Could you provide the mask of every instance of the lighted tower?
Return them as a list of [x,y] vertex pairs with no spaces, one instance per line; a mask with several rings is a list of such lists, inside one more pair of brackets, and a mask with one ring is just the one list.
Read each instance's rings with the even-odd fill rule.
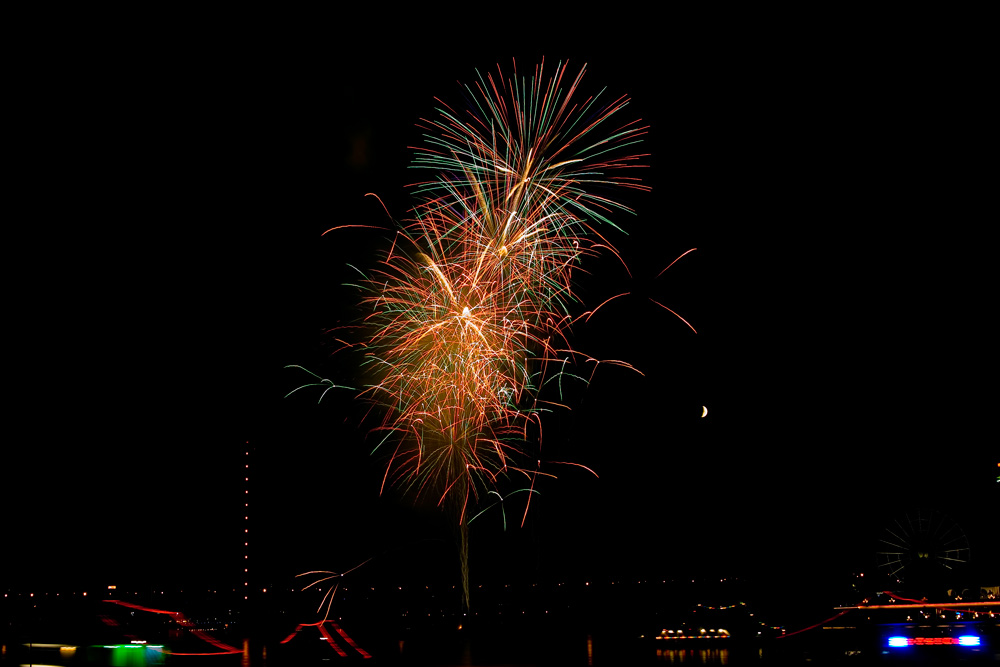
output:
[[244,497],[244,531],[243,535],[244,543],[242,552],[243,554],[243,590],[244,600],[248,600],[250,591],[249,582],[249,488],[249,465],[250,461],[249,457],[250,451],[249,441],[246,441],[244,449]]

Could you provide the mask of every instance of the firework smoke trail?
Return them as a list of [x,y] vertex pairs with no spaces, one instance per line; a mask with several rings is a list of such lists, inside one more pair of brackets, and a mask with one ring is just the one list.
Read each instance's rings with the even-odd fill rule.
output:
[[462,533],[463,586],[468,604],[466,542],[469,505],[505,479],[522,476],[532,488],[538,471],[525,466],[527,443],[542,437],[539,413],[548,408],[538,395],[548,378],[558,376],[575,353],[567,342],[575,301],[571,274],[584,258],[613,248],[595,228],[598,223],[614,226],[608,215],[629,210],[605,196],[613,187],[648,189],[628,174],[643,156],[622,151],[637,142],[646,129],[635,122],[613,127],[612,120],[628,103],[624,97],[603,105],[597,96],[578,101],[575,95],[585,70],[571,80],[562,64],[546,79],[543,62],[529,79],[488,75],[466,90],[471,103],[462,113],[441,102],[437,117],[423,122],[426,146],[417,147],[413,167],[433,172],[433,178],[413,185],[418,202],[381,263],[364,284],[369,334],[364,362],[373,381],[361,394],[383,408],[377,447],[390,456],[383,484],[394,483],[417,495],[432,493],[455,510]]

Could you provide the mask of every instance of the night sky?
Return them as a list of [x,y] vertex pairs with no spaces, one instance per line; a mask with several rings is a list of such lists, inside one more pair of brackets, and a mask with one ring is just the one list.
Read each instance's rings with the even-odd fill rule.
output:
[[[542,486],[521,529],[522,505],[483,517],[472,528],[473,579],[715,575],[774,578],[790,587],[874,570],[878,531],[904,512],[942,510],[965,529],[975,563],[996,585],[998,492],[993,407],[995,264],[985,232],[996,213],[986,167],[997,146],[984,80],[985,44],[956,24],[915,30],[904,21],[798,20],[783,28],[763,17],[674,17],[660,25],[607,30],[598,18],[512,40],[508,28],[466,30],[458,19],[401,33],[370,17],[306,25],[257,17],[176,31],[140,23],[131,30],[75,34],[71,48],[37,48],[24,56],[25,155],[7,255],[12,263],[14,382],[10,383],[3,475],[3,589],[44,589],[132,581],[144,585],[235,585],[241,566],[244,442],[251,445],[253,557],[269,581],[283,583],[302,570],[347,568],[369,557],[373,579],[419,578],[455,556],[450,525],[439,511],[379,490],[384,468],[350,393],[287,392],[308,381],[295,363],[348,386],[362,382],[351,355],[336,355],[329,331],[357,315],[349,265],[372,267],[390,235],[376,230],[322,231],[341,224],[390,225],[373,191],[398,221],[407,217],[417,119],[434,114],[435,96],[456,104],[477,70],[529,73],[544,55],[548,72],[562,59],[573,73],[586,62],[583,92],[633,100],[621,117],[648,123],[646,192],[622,194],[637,215],[614,218],[629,235],[608,231],[632,273],[608,257],[583,266],[580,313],[617,293],[630,292],[574,331],[573,346],[597,358],[625,360],[643,373],[603,365],[589,388],[570,391],[571,408],[546,421],[541,458],[587,464],[600,478],[566,467]],[[668,305],[696,328],[697,334],[649,299]],[[698,247],[660,277],[656,275],[682,252]]]

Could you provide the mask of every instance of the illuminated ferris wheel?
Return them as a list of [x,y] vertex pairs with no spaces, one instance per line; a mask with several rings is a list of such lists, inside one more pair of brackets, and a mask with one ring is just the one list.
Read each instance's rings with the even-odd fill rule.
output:
[[964,565],[970,558],[969,542],[961,528],[951,519],[938,511],[926,512],[917,511],[896,519],[883,531],[879,541],[877,556],[879,569],[901,584],[906,576],[939,577]]

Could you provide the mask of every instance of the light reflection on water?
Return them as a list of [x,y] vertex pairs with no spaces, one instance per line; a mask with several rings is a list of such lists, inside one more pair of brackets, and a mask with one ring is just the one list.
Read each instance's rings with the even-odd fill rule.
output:
[[[609,667],[621,665],[682,665],[694,667],[724,665],[765,665],[760,648],[711,647],[662,648],[625,640],[619,635],[607,635],[590,632],[549,638],[545,641],[530,640],[518,641],[516,637],[504,635],[502,640],[496,635],[489,633],[463,637],[453,636],[440,641],[425,642],[384,638],[383,643],[370,646],[377,660],[372,663],[401,667],[409,665],[436,665],[452,667],[479,667],[502,665],[513,667],[538,667],[556,664],[571,667]],[[315,638],[311,643],[302,640],[290,644],[269,644],[251,639],[233,642],[242,647],[238,656],[227,655],[214,659],[208,658],[206,663],[247,667],[303,667],[339,662],[330,645]],[[0,666],[22,664],[22,651],[12,661],[8,651],[0,651]],[[42,662],[58,665],[77,664],[60,655]]]
[[[436,664],[458,667],[474,667],[503,664],[512,667],[537,667],[541,665],[554,664],[551,660],[558,660],[558,664],[602,667],[623,664],[645,665],[662,664],[699,666],[704,665],[731,665],[732,655],[729,648],[659,648],[631,646],[623,648],[618,642],[606,643],[588,634],[569,643],[560,642],[537,653],[539,646],[525,647],[514,655],[488,647],[491,642],[465,640],[448,658],[449,651],[427,653],[426,648],[416,650],[403,640],[393,643],[393,649],[378,656],[385,664],[402,666]],[[245,642],[240,667],[286,667],[291,664],[325,664],[325,662],[299,662],[304,656],[280,655],[267,659],[267,646],[258,646],[250,650]],[[736,661],[737,665],[765,664],[755,652],[752,658],[742,655]]]
[[[514,655],[489,648],[484,641],[466,641],[448,658],[448,651],[427,653],[423,649],[415,652],[408,642],[400,641],[393,646],[398,652],[390,650],[388,655],[383,653],[379,657],[389,665],[414,665],[437,664],[455,667],[474,667],[503,664],[512,667],[534,667],[551,664],[582,665],[589,667],[625,664],[644,665],[663,664],[699,666],[704,665],[731,665],[731,653],[729,648],[681,648],[621,647],[616,641],[608,645],[588,634],[574,642],[545,647],[544,651],[535,653],[540,647],[525,648]],[[283,667],[296,662],[295,658],[286,655],[273,660],[266,659],[259,648],[248,653],[251,658],[247,663],[248,652],[244,653],[243,667]],[[757,660],[739,660],[735,664],[764,664]]]
[[729,650],[726,648],[716,649],[656,649],[657,662],[671,664],[712,665],[729,665]]
[[[398,666],[435,664],[456,667],[476,667],[502,664],[511,667],[537,667],[548,664],[597,666],[602,667],[621,664],[644,665],[662,664],[699,666],[704,665],[730,665],[732,657],[730,648],[652,648],[636,651],[636,647],[619,647],[616,642],[608,645],[588,634],[569,643],[546,647],[541,654],[527,647],[516,656],[486,648],[483,642],[464,642],[456,653],[451,653],[449,658],[435,652],[414,654],[401,640],[397,646],[399,653],[382,654],[378,663]],[[309,652],[305,655],[287,654],[270,656],[266,645],[244,640],[238,661],[227,661],[232,665],[238,664],[242,667],[287,667],[330,663],[331,656]],[[737,665],[761,665],[766,664],[755,651],[752,656],[740,654],[736,661]],[[0,667],[21,662],[9,663],[4,655],[0,655]],[[59,665],[70,664],[57,659],[53,664]],[[210,664],[224,664],[222,659],[214,663]]]

